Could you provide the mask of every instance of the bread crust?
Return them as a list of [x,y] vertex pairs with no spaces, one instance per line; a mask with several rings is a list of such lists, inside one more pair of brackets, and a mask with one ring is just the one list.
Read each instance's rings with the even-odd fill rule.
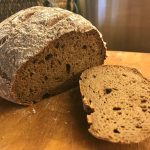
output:
[[50,42],[60,38],[62,35],[67,34],[71,32],[77,32],[84,33],[89,31],[94,30],[99,34],[99,38],[103,41],[103,47],[104,45],[103,51],[104,59],[105,57],[106,45],[103,40],[100,32],[88,21],[79,15],[73,13],[59,8],[50,8],[39,6],[35,6],[37,7],[33,7],[23,10],[22,10],[0,23],[0,54],[1,52],[0,59],[0,96],[8,100],[19,103],[12,92],[11,88],[12,88],[16,75],[18,70],[35,56],[42,52],[43,50]]

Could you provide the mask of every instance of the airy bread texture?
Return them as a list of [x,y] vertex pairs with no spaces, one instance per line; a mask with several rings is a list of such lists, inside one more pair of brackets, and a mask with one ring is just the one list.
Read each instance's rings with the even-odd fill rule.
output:
[[78,83],[79,77],[82,71],[86,69],[104,63],[106,47],[103,41],[101,33],[88,21],[79,15],[73,13],[59,8],[55,8],[36,6],[21,11],[12,16],[0,23],[0,96],[10,101],[21,104],[28,105],[34,102],[39,100],[43,97],[56,94],[61,92],[73,86]]
[[142,76],[136,69],[121,66],[105,65],[103,66],[94,67],[83,72],[81,76],[80,83],[80,88],[83,99],[84,108],[88,114],[87,116],[87,120],[90,126],[89,131],[92,135],[100,139],[106,140],[117,143],[137,143],[149,137],[150,135],[150,81]]

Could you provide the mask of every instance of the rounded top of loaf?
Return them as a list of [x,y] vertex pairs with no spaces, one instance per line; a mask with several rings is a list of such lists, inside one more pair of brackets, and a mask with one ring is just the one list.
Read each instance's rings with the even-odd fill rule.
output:
[[98,33],[101,39],[102,39],[102,35],[100,33],[89,21],[85,19],[81,16],[60,8],[55,8],[39,6],[35,6],[37,7],[33,7],[23,10],[22,10],[8,18],[2,22],[0,24],[0,72],[5,72],[5,76],[7,76],[7,79],[10,79],[18,68],[24,63],[28,61],[29,59],[38,54],[52,41],[56,39],[65,34],[72,32],[87,32],[91,30],[96,30]]

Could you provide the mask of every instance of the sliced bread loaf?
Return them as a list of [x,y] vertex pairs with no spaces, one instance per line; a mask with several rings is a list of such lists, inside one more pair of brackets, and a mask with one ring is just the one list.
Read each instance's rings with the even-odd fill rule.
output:
[[48,95],[53,95],[61,92],[73,86],[78,83],[79,76],[83,70],[96,65],[103,64],[105,57],[105,53],[106,49],[105,44],[103,41],[101,33],[88,21],[79,15],[73,13],[59,8],[55,8],[36,6],[19,12],[0,23],[0,96],[8,100],[21,104],[27,105],[32,103]]
[[142,76],[136,69],[120,66],[112,66],[106,65],[102,66],[94,67],[83,72],[81,76],[80,82],[80,86],[81,94],[83,97],[83,101],[84,107],[88,114],[87,116],[87,120],[90,126],[89,131],[91,134],[99,139],[102,139],[117,143],[137,143],[145,139],[150,136],[150,81]]

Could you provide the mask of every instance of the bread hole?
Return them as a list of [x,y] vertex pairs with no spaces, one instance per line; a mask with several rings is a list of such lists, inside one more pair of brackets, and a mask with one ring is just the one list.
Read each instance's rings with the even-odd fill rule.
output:
[[96,75],[93,75],[93,78],[96,78]]
[[127,77],[127,75],[126,74],[122,74],[122,76]]
[[70,73],[71,68],[70,64],[66,64],[66,72],[69,73]]
[[30,94],[31,93],[34,91],[31,87],[29,90],[30,90]]
[[119,112],[118,111],[118,115],[121,115],[123,113]]
[[82,49],[87,49],[87,47],[88,46],[84,45],[83,44]]
[[46,76],[44,76],[44,80],[48,80],[48,77]]
[[125,128],[125,126],[121,126],[121,128]]
[[46,92],[42,97],[42,99],[49,98],[50,97],[50,93]]
[[103,113],[104,117],[106,115],[104,111]]
[[116,88],[114,88],[112,89],[118,91],[118,89]]
[[77,36],[76,39],[79,39],[79,36]]
[[113,132],[119,134],[120,132],[117,128],[113,130]]
[[90,98],[89,101],[90,105],[92,102],[92,100]]
[[143,127],[139,125],[136,125],[135,127],[140,129],[141,128]]
[[109,94],[113,91],[112,90],[111,88],[107,88],[105,89],[104,90],[104,94]]
[[145,108],[143,108],[142,111],[145,112],[148,110]]
[[147,106],[145,105],[141,105],[143,106],[140,106],[143,112],[146,112],[147,110]]
[[50,67],[51,65],[51,68],[53,68],[54,62],[52,59],[51,63]]
[[112,136],[107,136],[111,139],[112,139]]
[[61,66],[61,63],[58,59],[58,62]]
[[32,77],[34,73],[32,72],[30,72],[30,77]]
[[65,46],[65,44],[62,44],[61,46],[62,50]]
[[32,100],[33,104],[35,104],[39,101],[33,100],[33,102]]
[[147,108],[147,106],[146,105],[142,105],[141,108]]
[[53,56],[51,53],[49,54],[45,57],[45,60],[50,60]]
[[141,95],[140,98],[145,98],[145,96]]
[[141,102],[142,103],[146,103],[148,101],[146,99],[142,99]]
[[57,57],[57,53],[54,52],[53,56],[54,55],[56,57]]
[[122,109],[119,107],[113,107],[114,112],[115,111],[118,111]]
[[56,49],[58,49],[60,45],[60,43],[58,41],[55,46]]
[[132,104],[131,106],[130,104],[129,107],[133,108]]
[[109,121],[109,118],[106,118],[107,121]]
[[140,118],[137,117],[133,117],[134,120],[140,121]]
[[84,79],[87,79],[86,75],[85,77],[84,75]]
[[92,49],[92,47],[93,46],[89,45],[89,48]]
[[33,64],[37,63],[38,60],[37,59],[33,59],[32,62]]
[[136,83],[136,80],[132,80],[132,83]]
[[142,87],[142,89],[147,89],[144,87]]
[[5,36],[0,39],[0,45],[3,45],[6,41],[8,39],[8,35]]

